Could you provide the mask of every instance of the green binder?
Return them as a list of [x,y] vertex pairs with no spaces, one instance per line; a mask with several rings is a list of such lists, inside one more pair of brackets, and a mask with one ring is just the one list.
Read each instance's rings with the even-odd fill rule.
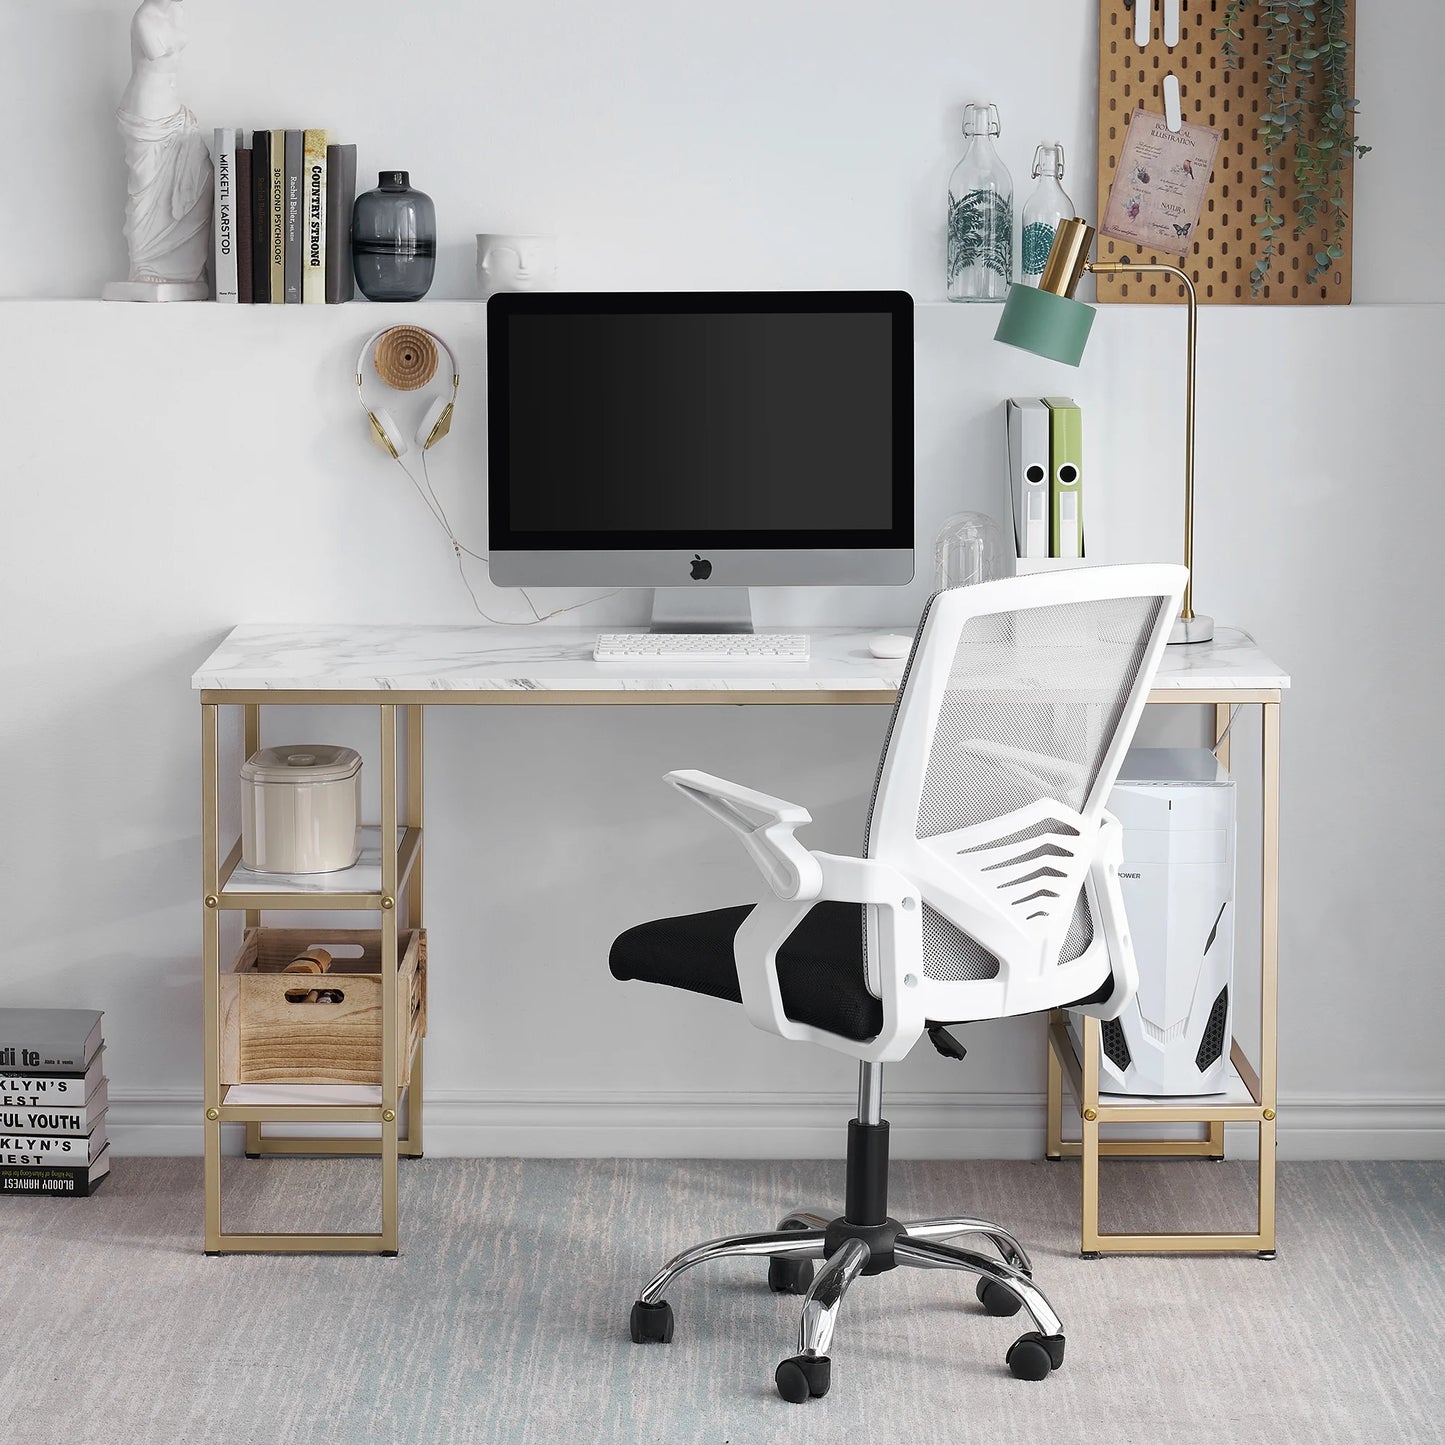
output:
[[1049,409],[1050,429],[1050,556],[1054,558],[1083,558],[1085,554],[1083,515],[1082,425],[1080,408],[1071,397],[1045,397],[1044,402]]

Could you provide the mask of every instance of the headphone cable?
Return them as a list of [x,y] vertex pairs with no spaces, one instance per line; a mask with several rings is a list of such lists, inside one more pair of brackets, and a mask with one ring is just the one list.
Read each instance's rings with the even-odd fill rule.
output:
[[510,621],[493,617],[483,609],[465,569],[462,553],[489,566],[489,557],[476,552],[460,542],[430,480],[427,454],[424,449],[421,454],[422,482],[399,456],[396,460],[443,531],[455,554],[459,575],[468,593],[474,608],[483,619],[495,625],[530,626],[581,609],[618,595],[623,589],[618,589],[542,614],[525,588],[517,588],[533,615],[530,620]]

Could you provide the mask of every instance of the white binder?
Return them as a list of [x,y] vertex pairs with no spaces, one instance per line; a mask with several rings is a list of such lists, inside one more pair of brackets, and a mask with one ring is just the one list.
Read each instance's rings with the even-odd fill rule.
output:
[[1020,558],[1045,558],[1049,557],[1050,455],[1050,427],[1048,407],[1039,398],[1009,398],[1006,403],[1011,510],[1014,527],[1016,556]]

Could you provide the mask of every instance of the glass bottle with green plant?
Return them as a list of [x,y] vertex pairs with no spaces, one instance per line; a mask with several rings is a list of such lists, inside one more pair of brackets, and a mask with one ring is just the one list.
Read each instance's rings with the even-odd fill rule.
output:
[[1227,0],[1222,24],[1216,28],[1228,66],[1240,66],[1249,12],[1261,38],[1261,58],[1266,74],[1266,110],[1259,116],[1258,133],[1268,153],[1258,176],[1265,209],[1253,218],[1259,234],[1259,252],[1250,277],[1252,295],[1258,297],[1270,279],[1279,251],[1279,239],[1289,222],[1282,213],[1281,177],[1291,177],[1295,186],[1293,237],[1299,239],[1319,226],[1319,236],[1306,279],[1313,285],[1322,279],[1343,256],[1343,238],[1348,217],[1344,191],[1347,168],[1353,158],[1370,152],[1354,131],[1358,102],[1349,92],[1350,41],[1348,0]]
[[1013,277],[1013,182],[993,144],[1001,129],[996,105],[976,103],[966,106],[962,131],[969,143],[949,182],[947,250],[947,296],[950,301],[1004,301]]

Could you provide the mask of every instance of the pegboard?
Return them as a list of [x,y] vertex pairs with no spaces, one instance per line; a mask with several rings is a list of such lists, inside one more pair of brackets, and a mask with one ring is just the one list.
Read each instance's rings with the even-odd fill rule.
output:
[[[1278,237],[1273,273],[1258,297],[1251,296],[1251,276],[1260,247],[1254,216],[1264,209],[1257,177],[1266,152],[1256,133],[1256,117],[1266,110],[1266,75],[1259,59],[1261,44],[1248,9],[1238,68],[1230,69],[1214,31],[1222,23],[1226,0],[1181,0],[1180,43],[1171,50],[1164,45],[1160,0],[1155,0],[1150,44],[1142,50],[1134,40],[1135,10],[1123,0],[1100,0],[1098,216],[1103,216],[1130,118],[1137,105],[1163,115],[1162,81],[1171,72],[1179,77],[1184,121],[1222,130],[1212,176],[1190,256],[1141,254],[1138,247],[1100,234],[1095,252],[1099,259],[1139,259],[1178,265],[1193,276],[1200,304],[1307,305],[1348,304],[1351,299],[1353,158],[1347,163],[1344,178],[1345,221],[1338,239],[1345,254],[1312,286],[1307,279],[1322,238],[1318,229],[1293,237],[1294,187],[1291,165],[1277,162],[1279,214],[1287,220]],[[1096,277],[1099,302],[1178,304],[1183,289],[1169,278],[1126,274]],[[1350,41],[1350,82],[1353,87],[1355,7],[1348,5],[1347,36]]]

